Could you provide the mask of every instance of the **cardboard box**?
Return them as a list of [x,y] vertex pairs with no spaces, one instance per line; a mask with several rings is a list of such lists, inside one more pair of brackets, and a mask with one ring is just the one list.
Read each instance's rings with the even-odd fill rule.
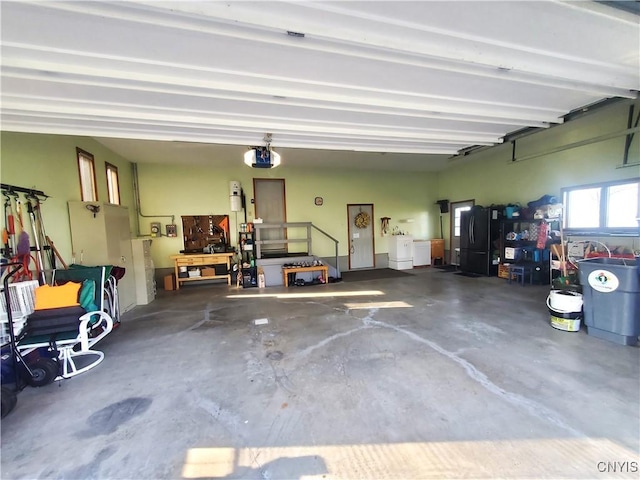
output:
[[498,267],[498,277],[501,278],[508,279],[509,277],[509,264],[500,264]]
[[212,277],[216,275],[216,272],[214,268],[213,268],[206,267],[201,269],[201,276],[204,277]]
[[172,274],[164,276],[164,289],[167,290],[175,290],[175,274]]

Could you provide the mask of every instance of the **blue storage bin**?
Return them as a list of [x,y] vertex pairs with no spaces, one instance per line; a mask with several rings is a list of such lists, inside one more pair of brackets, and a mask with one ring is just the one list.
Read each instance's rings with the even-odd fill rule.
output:
[[583,287],[583,300],[584,320],[588,334],[624,345],[636,345],[640,334],[640,279],[638,263],[638,259],[604,258],[592,258],[579,261],[579,274],[580,282]]

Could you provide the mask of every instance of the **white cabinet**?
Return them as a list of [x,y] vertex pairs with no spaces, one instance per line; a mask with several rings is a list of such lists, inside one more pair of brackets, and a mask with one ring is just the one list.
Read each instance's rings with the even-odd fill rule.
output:
[[412,260],[413,267],[422,266],[426,266],[431,264],[431,240],[414,240],[413,245],[413,255]]
[[155,270],[150,250],[152,240],[147,238],[136,238],[131,240],[132,246],[132,260],[135,277],[136,301],[137,305],[145,305],[151,302],[155,299],[156,293]]
[[118,282],[118,293],[120,312],[123,313],[131,309],[136,305],[135,278],[132,261],[132,249],[128,208],[107,203],[71,201],[68,203],[73,255],[76,263],[88,266],[112,265],[125,268],[125,274]]
[[389,268],[400,270],[409,269],[413,268],[413,237],[406,235],[389,236]]

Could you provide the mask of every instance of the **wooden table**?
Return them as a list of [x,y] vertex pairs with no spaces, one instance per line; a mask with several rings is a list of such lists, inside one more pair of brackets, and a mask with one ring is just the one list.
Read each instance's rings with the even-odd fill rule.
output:
[[288,274],[292,273],[321,271],[326,284],[328,281],[328,265],[318,265],[316,266],[300,267],[282,267],[284,286],[287,287],[289,286],[288,278]]
[[[176,290],[179,290],[181,283],[188,282],[201,281],[226,278],[228,285],[231,285],[231,259],[235,253],[216,253],[212,254],[186,254],[174,255],[170,257],[174,262],[176,285]],[[179,278],[180,267],[196,267],[200,268],[209,266],[215,269],[215,265],[222,265],[226,265],[227,273],[222,275],[204,276]]]

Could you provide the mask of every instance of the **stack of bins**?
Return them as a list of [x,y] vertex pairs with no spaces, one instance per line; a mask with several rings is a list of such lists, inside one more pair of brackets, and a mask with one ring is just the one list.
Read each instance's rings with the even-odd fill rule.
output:
[[640,334],[640,272],[637,259],[607,258],[592,258],[579,261],[579,274],[580,282],[583,287],[583,304],[584,320],[588,334],[623,345],[636,345]]

